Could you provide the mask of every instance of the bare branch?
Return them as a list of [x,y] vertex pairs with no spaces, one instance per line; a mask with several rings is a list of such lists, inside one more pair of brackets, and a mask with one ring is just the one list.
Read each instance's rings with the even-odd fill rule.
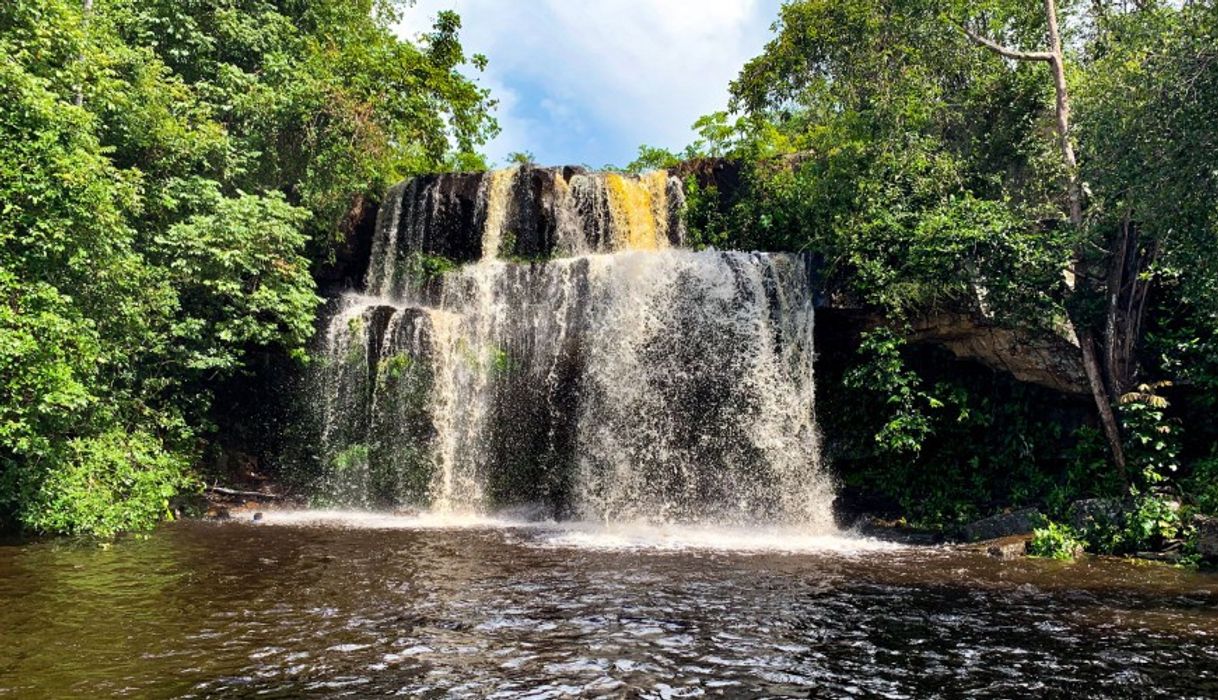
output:
[[1028,52],[1012,49],[978,34],[963,24],[958,24],[959,28],[975,43],[992,51],[1002,56],[1016,60],[1027,61],[1033,61],[1052,62],[1055,57],[1051,52]]
[[215,493],[226,496],[260,498],[270,500],[277,500],[285,498],[277,494],[254,491],[239,490],[216,486],[207,486],[204,490],[208,492]]

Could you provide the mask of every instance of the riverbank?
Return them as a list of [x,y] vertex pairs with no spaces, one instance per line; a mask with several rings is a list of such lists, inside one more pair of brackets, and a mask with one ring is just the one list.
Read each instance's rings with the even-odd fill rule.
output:
[[[525,508],[502,512],[483,517],[454,517],[434,516],[414,508],[402,508],[391,511],[310,510],[306,499],[289,493],[268,482],[262,482],[262,489],[217,487],[207,489],[188,517],[212,521],[260,522],[285,519],[294,523],[324,524],[336,521],[388,529],[429,528],[478,524],[579,529],[588,527],[586,523],[553,521],[538,511]],[[886,519],[862,513],[838,513],[841,536],[867,541],[913,547],[935,547],[982,554],[1004,560],[1037,555],[1036,530],[1046,522],[1035,509],[1014,509],[958,528],[938,529],[912,527],[903,519]],[[1134,564],[1150,562],[1212,570],[1216,561],[1211,556],[1184,560],[1178,550],[1135,552],[1125,556],[1087,553],[1080,546],[1068,559],[1097,557]],[[704,528],[693,540],[711,549],[728,547],[734,542],[746,549],[759,540],[740,529]],[[818,541],[797,529],[773,529],[773,540],[768,548],[785,536],[804,543]],[[1206,539],[1201,550],[1209,554],[1212,543]],[[651,528],[649,535],[664,531],[664,525]],[[635,526],[617,525],[619,532]],[[637,532],[624,539],[638,541]]]

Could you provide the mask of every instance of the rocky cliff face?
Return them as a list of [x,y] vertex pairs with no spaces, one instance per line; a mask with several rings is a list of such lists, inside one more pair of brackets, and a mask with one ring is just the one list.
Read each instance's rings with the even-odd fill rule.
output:
[[[615,247],[613,238],[621,230],[638,231],[643,221],[652,229],[639,234],[663,237],[672,245],[680,245],[683,237],[680,215],[683,198],[681,181],[662,172],[635,177],[589,171],[581,167],[541,168],[527,165],[503,171],[430,175],[413,178],[397,186],[402,201],[396,214],[401,225],[409,226],[410,247],[425,254],[441,256],[459,264],[487,257],[533,260],[580,253],[605,251]],[[482,234],[491,219],[497,219],[491,225],[504,231],[497,251],[488,251]]]
[[663,172],[629,175],[564,168],[519,167],[482,174],[450,174],[412,178],[389,190],[380,208],[362,283],[342,292],[328,319],[309,396],[317,409],[313,493],[338,505],[379,506],[413,504],[456,513],[537,504],[553,514],[599,519],[827,524],[832,491],[820,472],[813,406],[813,275],[807,254],[690,250],[684,244],[682,181]]
[[1075,340],[1050,332],[1023,331],[1000,326],[976,315],[945,313],[924,315],[915,322],[910,339],[916,343],[926,343],[942,346],[959,358],[975,360],[996,371],[1007,373],[1020,381],[1045,387],[1068,395],[1089,396],[1089,391],[1081,360],[1081,351]]

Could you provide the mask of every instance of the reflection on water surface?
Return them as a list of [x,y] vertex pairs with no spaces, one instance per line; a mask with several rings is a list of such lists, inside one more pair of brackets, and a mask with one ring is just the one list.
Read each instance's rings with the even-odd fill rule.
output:
[[1212,696],[1218,693],[1218,576],[1101,560],[1067,563],[1033,560],[1002,562],[975,553],[882,546],[837,538],[793,538],[790,533],[536,525],[270,513],[265,524],[181,522],[106,549],[59,540],[0,547],[0,696],[265,697],[410,695],[496,697],[636,696],[655,697],[803,695],[872,697],[1113,695]]

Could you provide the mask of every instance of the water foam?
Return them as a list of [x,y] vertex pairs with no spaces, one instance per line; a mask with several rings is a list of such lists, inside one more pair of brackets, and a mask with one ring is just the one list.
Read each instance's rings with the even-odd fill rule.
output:
[[309,509],[305,510],[270,510],[262,512],[262,518],[256,522],[262,525],[298,527],[319,527],[341,529],[404,530],[492,529],[531,526],[527,521],[468,512],[451,512],[429,511],[406,515],[363,510],[329,509]]
[[616,551],[624,550],[695,551],[701,550],[749,553],[829,553],[846,554],[899,549],[902,545],[838,532],[817,532],[785,527],[743,527],[675,524],[629,523],[606,524],[577,522],[546,530],[535,542],[550,547]]
[[644,522],[607,524],[583,521],[530,520],[513,511],[489,515],[470,512],[447,512],[425,511],[406,515],[362,510],[274,510],[265,512],[257,524],[265,526],[373,530],[425,531],[430,530],[473,530],[502,532],[514,542],[531,547],[593,551],[689,552],[706,551],[742,553],[808,554],[853,554],[906,549],[903,545],[838,531],[816,532],[788,527],[753,527],[705,526],[674,524],[658,525]]

